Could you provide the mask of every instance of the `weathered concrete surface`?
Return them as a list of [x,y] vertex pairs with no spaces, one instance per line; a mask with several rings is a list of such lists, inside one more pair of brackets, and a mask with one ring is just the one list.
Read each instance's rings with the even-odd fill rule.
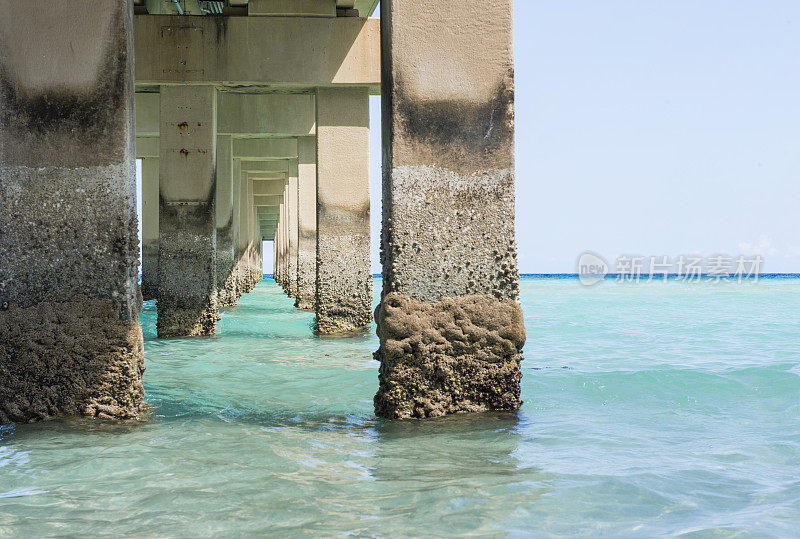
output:
[[159,158],[143,158],[142,163],[142,277],[141,292],[144,300],[151,300],[157,298],[158,286],[159,202],[159,183],[158,179],[159,167]]
[[[377,94],[380,86],[379,24],[377,20],[353,17],[323,18],[297,17],[192,17],[190,23],[187,17],[163,15],[136,15],[135,20],[136,68],[136,88],[201,81],[220,86],[258,86],[283,90],[312,90],[318,86],[363,84]],[[265,51],[280,51],[280,54],[265,54]]]
[[316,302],[317,330],[323,334],[354,330],[371,322],[372,281],[370,269],[369,128],[369,109],[368,94],[366,88],[320,88],[317,92],[317,248]]
[[297,264],[297,291],[295,307],[305,310],[313,310],[315,306],[316,284],[316,247],[317,237],[316,214],[316,137],[302,137],[297,139],[298,149],[298,241]]
[[521,306],[515,301],[508,299],[499,300],[489,295],[477,295],[443,298],[439,301],[431,303],[417,301],[404,294],[391,293],[384,296],[376,314],[381,347],[377,358],[381,361],[379,393],[375,400],[376,414],[383,417],[400,418],[440,416],[450,413],[516,409],[520,405],[521,351],[526,339]]
[[141,330],[138,320],[141,298],[138,292],[138,242],[136,211],[132,36],[132,15],[128,3],[77,0],[67,3],[32,0],[0,3],[0,424],[32,421],[73,414],[111,418],[136,418],[141,412],[143,392],[141,378],[144,371]]
[[383,65],[384,197],[382,238],[383,300],[376,313],[381,344],[375,358],[381,361],[380,389],[375,398],[376,413],[385,417],[420,417],[465,411],[514,409],[519,407],[520,353],[525,335],[518,303],[518,278],[514,232],[513,89],[512,0],[494,0],[479,5],[469,0],[455,0],[446,4],[419,3],[408,0],[384,0],[381,4]]
[[213,334],[218,317],[217,308],[215,199],[216,107],[216,91],[213,87],[199,86],[169,86],[161,89],[160,170],[159,281],[157,330],[159,337],[192,336]]
[[238,299],[236,276],[234,272],[234,216],[233,212],[234,196],[232,138],[227,135],[217,135],[215,199],[216,239],[217,306],[230,306],[235,304]]

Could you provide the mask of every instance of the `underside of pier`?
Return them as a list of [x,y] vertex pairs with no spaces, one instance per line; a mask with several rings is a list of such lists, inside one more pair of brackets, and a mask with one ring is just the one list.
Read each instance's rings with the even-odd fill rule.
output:
[[[232,306],[263,279],[262,242],[274,242],[274,277],[299,309],[314,310],[319,334],[348,334],[369,326],[373,318],[370,248],[369,95],[382,94],[383,158],[382,256],[384,288],[376,311],[380,369],[375,409],[380,417],[403,418],[519,408],[520,355],[525,336],[520,307],[514,236],[513,65],[511,0],[431,2],[382,0],[380,18],[371,18],[378,0],[135,0],[74,0],[70,2],[0,2],[0,424],[79,414],[107,418],[138,418],[142,411],[144,362],[139,315],[142,300],[157,300],[159,338],[214,335],[221,307]],[[142,159],[142,233],[141,286],[138,277],[135,159]]]

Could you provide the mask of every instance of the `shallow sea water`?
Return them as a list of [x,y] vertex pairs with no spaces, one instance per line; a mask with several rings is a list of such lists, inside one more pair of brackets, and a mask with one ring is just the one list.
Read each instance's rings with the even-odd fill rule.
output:
[[423,421],[393,422],[374,418],[371,401],[377,387],[374,326],[362,335],[343,339],[322,338],[312,335],[313,314],[296,310],[275,283],[266,279],[236,307],[224,310],[217,338],[156,340],[155,305],[147,301],[142,317],[147,370],[144,381],[153,416],[144,423],[68,420],[0,428],[0,535],[133,535],[184,536],[269,534],[282,535],[440,536],[467,533],[480,536],[577,535],[800,536],[800,279],[763,279],[757,283],[604,283],[588,289],[573,279],[522,278],[521,295],[528,331],[523,368],[523,408],[517,413],[459,416]]

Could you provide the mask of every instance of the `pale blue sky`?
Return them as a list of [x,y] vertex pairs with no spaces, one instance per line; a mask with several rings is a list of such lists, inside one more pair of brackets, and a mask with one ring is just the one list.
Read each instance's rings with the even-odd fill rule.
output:
[[[800,3],[795,0],[673,0],[660,2],[641,0],[516,0],[515,7],[517,235],[521,273],[574,272],[576,257],[584,250],[596,251],[612,261],[617,255],[748,254],[759,252],[765,257],[764,272],[800,272],[800,68]],[[381,194],[380,97],[371,97],[372,266],[379,273],[380,198]],[[264,263],[271,273],[271,249]]]

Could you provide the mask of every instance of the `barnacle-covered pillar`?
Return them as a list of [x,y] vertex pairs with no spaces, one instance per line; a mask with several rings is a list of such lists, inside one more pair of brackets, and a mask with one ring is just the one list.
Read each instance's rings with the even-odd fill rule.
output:
[[287,284],[287,295],[292,298],[297,298],[298,274],[298,163],[297,159],[289,161],[286,187],[287,199],[287,224],[288,234],[287,271],[288,275]]
[[469,0],[431,3],[410,0],[382,0],[381,5],[382,47],[383,162],[382,301],[376,312],[380,347],[375,357],[381,362],[379,390],[374,400],[377,415],[392,418],[440,416],[446,413],[517,409],[520,405],[520,359],[526,334],[518,299],[518,277],[514,231],[514,169],[512,0],[491,0],[479,4]]
[[218,306],[230,306],[235,304],[238,299],[236,274],[234,270],[235,265],[234,212],[234,189],[232,139],[230,135],[217,135],[215,197],[217,297]]
[[298,241],[297,264],[297,292],[295,306],[301,309],[308,310],[314,309],[316,290],[316,246],[317,236],[316,213],[316,137],[301,137],[297,139],[298,149]]
[[23,2],[0,2],[0,424],[35,421],[68,414],[110,418],[136,418],[142,406],[143,347],[139,316],[141,298],[138,293],[138,243],[136,203],[132,20],[132,5],[126,2],[75,0],[68,2],[30,0]]
[[333,333],[350,331],[366,325],[372,320],[372,280],[370,268],[369,132],[369,96],[367,87],[348,88],[318,88],[316,95],[317,121],[317,249],[316,318],[317,330],[321,333]]
[[160,163],[159,178],[160,200],[159,235],[159,284],[157,329],[159,337],[192,336],[213,334],[219,317],[217,310],[215,188],[216,164],[216,89],[212,86],[166,85],[161,87],[160,104]]

